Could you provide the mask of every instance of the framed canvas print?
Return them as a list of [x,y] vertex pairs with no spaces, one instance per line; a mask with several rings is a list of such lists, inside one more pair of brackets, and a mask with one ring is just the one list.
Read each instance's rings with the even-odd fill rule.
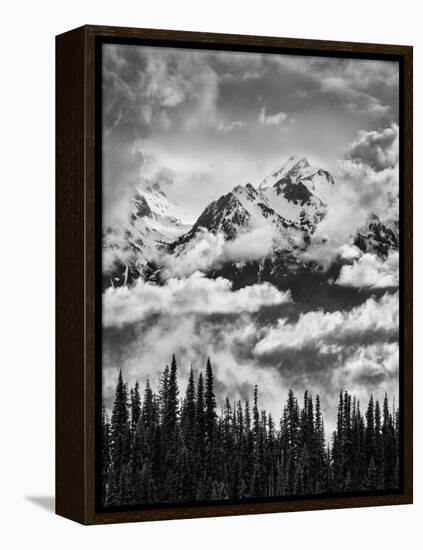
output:
[[88,26],[57,36],[57,446],[56,450],[57,514],[89,524],[412,503],[412,47]]

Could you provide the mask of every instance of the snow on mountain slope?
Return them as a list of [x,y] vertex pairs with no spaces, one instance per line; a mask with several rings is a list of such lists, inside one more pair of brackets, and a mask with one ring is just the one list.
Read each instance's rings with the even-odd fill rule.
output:
[[330,173],[320,168],[312,167],[306,159],[292,156],[283,166],[275,171],[261,182],[259,189],[266,197],[270,206],[280,215],[286,219],[297,223],[301,217],[305,215],[312,220],[314,225],[322,219],[326,212],[326,206],[334,187],[334,180]]
[[204,228],[213,233],[223,232],[227,238],[232,239],[242,233],[264,225],[271,225],[275,233],[275,247],[281,249],[291,249],[298,245],[298,233],[311,234],[319,222],[326,214],[326,198],[332,191],[334,180],[329,173],[319,168],[312,168],[305,158],[290,157],[288,161],[270,175],[256,189],[251,183],[236,186],[232,191],[209,204],[199,217],[190,231],[181,237],[171,247],[180,254],[181,247],[191,240],[200,228]]
[[143,181],[130,200],[128,215],[125,221],[105,229],[103,236],[103,286],[117,286],[130,283],[141,275],[145,270],[149,261],[155,257],[161,248],[189,230],[191,226],[186,220],[186,216],[182,209],[170,201],[158,181],[151,186],[148,181]]
[[380,256],[386,257],[391,250],[399,250],[400,239],[399,238],[399,221],[392,219],[381,220],[377,215],[371,215],[365,225],[358,232],[354,239],[354,244],[363,252],[368,252],[375,253]]
[[261,189],[272,186],[279,180],[285,176],[296,164],[298,164],[301,159],[301,157],[297,155],[292,155],[288,160],[283,163],[269,174],[268,176],[264,178],[258,186],[259,189]]
[[[218,239],[225,252],[219,255],[219,268],[211,269],[209,275],[220,274],[241,284],[251,284],[258,280],[268,280],[281,285],[284,279],[294,285],[292,278],[299,273],[308,273],[311,278],[321,267],[305,255],[310,243],[316,244],[315,228],[326,216],[332,193],[336,193],[336,185],[331,174],[322,168],[312,167],[304,157],[290,157],[287,161],[265,178],[257,188],[251,184],[239,185],[207,206],[192,226],[183,211],[165,196],[167,181],[142,181],[130,201],[128,216],[126,221],[104,231],[103,242],[103,287],[131,284],[140,276],[147,280],[161,281],[163,267],[169,268],[173,261],[189,258],[196,254],[213,254],[212,250],[204,244],[204,239]],[[385,255],[392,249],[399,249],[398,220],[381,220],[373,215],[352,239],[362,251]],[[203,265],[213,265],[209,258]],[[254,251],[250,250],[254,238]]]

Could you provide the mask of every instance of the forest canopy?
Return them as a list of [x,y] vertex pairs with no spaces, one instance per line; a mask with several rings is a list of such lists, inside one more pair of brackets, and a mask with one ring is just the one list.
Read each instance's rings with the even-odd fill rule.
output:
[[170,367],[165,367],[155,392],[147,379],[142,393],[138,382],[130,388],[119,371],[111,417],[102,409],[102,505],[107,506],[138,505],[153,503],[169,503],[350,492],[395,489],[399,487],[399,410],[390,407],[387,394],[381,404],[371,396],[363,413],[359,401],[346,390],[339,393],[336,428],[330,438],[326,437],[320,397],[305,391],[300,401],[290,389],[279,420],[259,407],[259,389],[255,385],[251,403],[248,399],[231,402],[227,398],[221,410],[217,410],[213,369],[210,358],[196,379],[191,368],[184,397],[179,393],[177,361],[173,355]]

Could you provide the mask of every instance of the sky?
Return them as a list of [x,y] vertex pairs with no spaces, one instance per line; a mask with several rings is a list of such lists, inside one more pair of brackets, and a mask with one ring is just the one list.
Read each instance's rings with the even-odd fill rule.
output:
[[264,177],[294,154],[307,157],[311,163],[331,171],[360,131],[380,130],[398,122],[398,64],[394,62],[249,53],[209,51],[106,44],[103,48],[103,80],[104,206],[106,221],[118,218],[122,211],[122,204],[138,179],[140,171],[151,176],[166,172],[174,184],[168,192],[172,199],[184,207],[190,221],[194,220],[208,203],[239,184],[258,184]]
[[103,218],[105,226],[113,226],[127,217],[129,200],[141,178],[166,180],[166,194],[186,212],[186,219],[193,223],[209,203],[240,184],[258,184],[293,154],[305,156],[311,164],[329,170],[335,177],[337,190],[315,235],[326,238],[325,248],[310,246],[306,253],[327,269],[337,254],[348,260],[333,284],[354,298],[349,306],[328,309],[323,302],[317,309],[302,311],[289,293],[264,282],[234,291],[227,279],[207,280],[207,269],[224,258],[240,262],[247,251],[264,249],[264,233],[248,234],[248,247],[244,242],[225,243],[221,235],[205,234],[194,240],[188,254],[178,260],[162,257],[168,276],[162,287],[139,280],[132,288],[108,289],[103,296],[104,353],[104,400],[110,408],[117,370],[122,367],[129,382],[144,382],[148,373],[154,384],[176,349],[182,377],[186,379],[191,364],[198,374],[210,354],[216,370],[219,393],[234,399],[251,394],[253,385],[259,383],[261,404],[278,417],[289,387],[301,394],[305,389],[320,393],[330,429],[334,426],[337,392],[346,388],[366,403],[371,391],[381,400],[385,391],[398,395],[398,253],[381,259],[374,254],[363,254],[348,240],[370,213],[398,218],[398,65],[393,62],[248,53],[202,51],[107,44],[103,46]]

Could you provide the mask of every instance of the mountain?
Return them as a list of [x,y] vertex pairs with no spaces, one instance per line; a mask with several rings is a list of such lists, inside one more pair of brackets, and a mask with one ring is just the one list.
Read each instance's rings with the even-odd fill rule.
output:
[[213,233],[222,232],[229,239],[233,239],[239,234],[264,225],[270,226],[274,232],[276,247],[283,250],[295,248],[298,244],[298,232],[304,234],[307,239],[314,231],[317,225],[327,213],[327,197],[332,193],[335,183],[331,175],[323,169],[311,167],[306,158],[291,157],[288,161],[262,181],[256,189],[251,183],[234,187],[232,191],[209,204],[201,214],[189,232],[178,239],[171,246],[172,251],[180,252],[202,227]]
[[317,223],[324,217],[328,200],[333,192],[335,181],[329,172],[321,168],[312,167],[306,158],[291,156],[286,163],[261,182],[259,188],[265,195],[271,207],[286,219],[298,221],[303,210],[310,217],[317,216]]
[[[336,182],[329,172],[321,168],[311,166],[306,158],[293,156],[272,172],[256,187],[249,183],[237,186],[208,205],[199,216],[193,225],[189,224],[182,210],[169,199],[165,192],[169,183],[165,180],[151,182],[143,181],[131,198],[126,221],[106,229],[103,236],[103,287],[129,285],[140,277],[161,283],[160,252],[177,257],[186,254],[205,230],[213,234],[223,234],[228,242],[257,229],[266,229],[264,234],[271,237],[270,252],[257,260],[229,261],[206,274],[210,277],[222,276],[232,281],[235,289],[260,281],[267,281],[282,289],[289,288],[297,300],[302,299],[311,306],[314,297],[325,292],[336,308],[338,300],[348,300],[353,303],[355,291],[341,289],[332,284],[338,277],[343,262],[335,260],[327,271],[316,261],[306,260],[304,254],[311,241],[316,245],[315,228],[326,216],[331,195],[336,192]],[[399,221],[370,216],[367,222],[352,238],[352,242],[364,252],[371,252],[383,256],[399,247]],[[263,249],[269,250],[269,243],[263,243]]]
[[165,187],[170,184],[166,181],[156,181],[152,184],[148,181],[143,181],[131,197],[126,218],[112,227],[107,227],[103,233],[103,288],[110,286],[120,286],[126,284],[130,284],[140,276],[146,276],[148,272],[148,264],[156,256],[158,251],[189,230],[191,226],[186,220],[186,214],[166,196]]
[[399,250],[399,221],[392,219],[381,220],[377,215],[371,215],[364,226],[360,228],[354,238],[354,244],[363,252],[369,252],[377,254],[385,258],[390,250]]

